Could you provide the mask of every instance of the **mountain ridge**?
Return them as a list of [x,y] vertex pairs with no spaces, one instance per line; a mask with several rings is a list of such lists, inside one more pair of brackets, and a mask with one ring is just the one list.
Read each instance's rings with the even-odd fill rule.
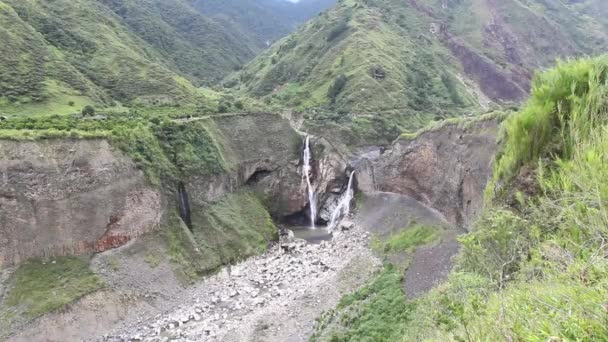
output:
[[[331,105],[356,111],[384,110],[394,108],[402,109],[416,107],[403,99],[417,94],[404,90],[427,76],[418,73],[422,65],[414,65],[416,60],[428,61],[426,68],[448,71],[455,78],[445,83],[454,83],[452,90],[437,84],[440,77],[434,76],[435,80],[422,82],[439,92],[450,93],[456,101],[446,101],[450,110],[458,109],[458,102],[518,103],[527,97],[534,70],[548,66],[558,58],[603,52],[608,41],[608,34],[600,11],[590,11],[595,7],[605,10],[607,6],[596,0],[567,3],[558,0],[522,2],[511,0],[501,2],[493,0],[410,0],[403,2],[388,0],[341,0],[336,7],[314,19],[255,59],[227,82],[246,94],[266,99],[270,102],[293,105],[305,108]],[[340,73],[349,76],[349,81],[333,101],[325,92]],[[445,108],[446,103],[430,100],[436,103],[435,109]],[[349,64],[348,58],[357,59]],[[381,95],[387,98],[372,99]]]

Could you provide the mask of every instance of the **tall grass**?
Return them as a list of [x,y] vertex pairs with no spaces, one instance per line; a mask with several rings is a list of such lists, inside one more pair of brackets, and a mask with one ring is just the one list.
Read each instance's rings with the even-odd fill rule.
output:
[[557,67],[536,76],[533,83],[532,96],[522,111],[505,122],[505,147],[496,164],[495,180],[509,180],[525,163],[535,163],[541,157],[555,157],[570,158],[577,143],[590,134],[591,130],[606,122],[607,105],[606,101],[608,73],[608,55],[593,59],[584,59],[574,62],[559,62]]
[[[499,195],[488,208],[472,233],[463,238],[463,251],[458,262],[459,272],[487,279],[490,290],[481,299],[473,294],[455,295],[453,288],[463,280],[455,277],[442,289],[437,290],[425,299],[427,307],[433,307],[434,316],[448,315],[456,323],[450,326],[431,323],[421,334],[437,340],[495,341],[604,341],[608,340],[608,183],[608,66],[608,57],[560,63],[557,67],[538,76],[535,81],[532,97],[524,109],[506,122],[504,152],[499,156],[493,180],[504,187],[514,184],[521,167],[526,166],[535,170],[538,193],[528,196],[518,194],[519,203],[516,209],[509,207]],[[439,332],[429,332],[439,326]],[[460,308],[450,312],[449,307]]]
[[[495,196],[487,205],[472,232],[461,238],[462,250],[449,280],[426,295],[406,305],[407,318],[383,329],[390,332],[398,331],[403,341],[608,341],[608,120],[608,56],[571,62],[561,62],[556,68],[536,76],[532,97],[523,110],[509,118],[504,128],[503,152],[498,156],[491,192],[499,183],[501,191],[515,193],[515,202],[504,196]],[[517,193],[518,178],[522,167],[534,171],[537,192]],[[359,340],[392,341],[395,336],[375,338],[364,331],[351,329],[342,335]]]

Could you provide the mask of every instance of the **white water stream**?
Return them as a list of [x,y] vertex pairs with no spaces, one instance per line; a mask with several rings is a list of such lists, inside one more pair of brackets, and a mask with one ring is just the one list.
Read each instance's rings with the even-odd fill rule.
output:
[[341,218],[346,217],[350,212],[350,204],[354,196],[354,192],[352,187],[355,171],[352,171],[350,175],[347,189],[338,203],[331,215],[330,222],[327,228],[331,231],[336,228]]
[[317,215],[317,209],[316,196],[313,189],[311,181],[311,170],[312,172],[311,160],[310,137],[306,136],[305,145],[303,161],[304,162],[303,171],[304,178],[306,179],[307,184],[307,188],[310,211],[311,226],[314,230],[315,226],[315,222]]

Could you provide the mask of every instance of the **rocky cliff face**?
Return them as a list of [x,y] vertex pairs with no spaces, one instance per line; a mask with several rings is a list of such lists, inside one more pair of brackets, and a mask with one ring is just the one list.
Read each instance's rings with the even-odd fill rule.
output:
[[[223,116],[212,119],[223,151],[232,167],[230,171],[216,176],[202,176],[194,175],[187,180],[186,188],[192,199],[193,205],[203,206],[217,200],[226,194],[244,186],[251,187],[265,198],[271,214],[278,218],[298,213],[306,209],[309,203],[306,193],[306,185],[302,177],[302,158],[304,137],[296,132],[287,120],[271,114],[257,114],[245,116]],[[344,178],[347,165],[341,154],[325,139],[313,137],[313,183],[321,205],[330,197],[332,192],[339,191],[348,180]]]
[[379,191],[396,193],[410,196],[428,206],[440,211],[450,223],[466,227],[470,225],[472,220],[482,209],[484,189],[491,176],[494,157],[498,146],[497,142],[498,120],[489,117],[475,121],[458,123],[448,123],[440,127],[424,132],[413,138],[400,138],[393,144],[392,149],[375,158],[362,160],[359,164],[357,173],[359,188],[365,192]]
[[[221,174],[191,173],[177,186],[178,194],[148,184],[144,175],[129,158],[110,146],[107,140],[74,140],[0,141],[0,266],[16,264],[29,258],[100,252],[117,247],[163,224],[168,214],[177,203],[183,215],[200,216],[210,205],[243,188],[252,189],[266,198],[270,213],[277,218],[304,211],[308,203],[301,175],[301,153],[303,138],[290,126],[289,121],[273,114],[252,114],[248,115],[228,115],[205,119],[229,168]],[[317,190],[323,202],[327,198],[326,193],[342,188],[343,174],[346,164],[338,153],[330,149],[328,142],[318,142],[315,170]]]
[[132,239],[153,229],[160,223],[162,208],[160,192],[146,185],[143,173],[137,170],[133,162],[120,153],[112,149],[106,140],[44,140],[33,142],[20,142],[0,141],[0,266],[18,263],[28,258],[104,251],[121,245]]

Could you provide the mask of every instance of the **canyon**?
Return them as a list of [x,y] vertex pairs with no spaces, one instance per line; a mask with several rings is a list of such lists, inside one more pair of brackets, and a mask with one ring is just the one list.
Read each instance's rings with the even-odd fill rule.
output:
[[[163,341],[174,338],[185,341],[214,340],[301,340],[312,333],[314,318],[336,305],[341,295],[354,291],[369,280],[382,263],[370,247],[370,238],[400,231],[414,222],[443,225],[453,233],[437,249],[443,252],[445,265],[415,271],[429,273],[428,277],[405,275],[407,286],[427,291],[444,278],[457,248],[454,238],[475,217],[482,205],[483,190],[491,175],[499,119],[493,116],[446,123],[412,137],[401,137],[386,149],[375,149],[371,154],[336,150],[327,139],[299,134],[287,120],[273,114],[227,114],[197,119],[206,121],[229,167],[219,174],[190,174],[173,187],[152,185],[132,160],[106,139],[77,140],[1,141],[0,168],[3,180],[0,219],[0,256],[4,293],[13,266],[33,257],[49,260],[65,255],[92,256],[90,268],[104,280],[104,288],[77,300],[69,308],[33,320],[12,321],[8,341],[97,339],[114,341],[137,340]],[[200,218],[227,202],[234,215],[253,215],[241,209],[257,197],[264,204],[261,215],[272,219],[279,228],[250,227],[263,236],[270,249],[260,256],[246,244],[237,260],[222,254],[241,237]],[[202,258],[199,271],[209,275],[191,285],[184,283],[187,267],[175,264],[164,232],[177,215],[179,223],[173,228],[185,236],[192,252],[187,258]],[[289,232],[288,217],[310,217],[310,198],[317,199],[319,225],[332,224],[330,240],[307,244]],[[158,265],[149,263],[150,255],[159,255]],[[356,191],[353,213],[349,210]]]

